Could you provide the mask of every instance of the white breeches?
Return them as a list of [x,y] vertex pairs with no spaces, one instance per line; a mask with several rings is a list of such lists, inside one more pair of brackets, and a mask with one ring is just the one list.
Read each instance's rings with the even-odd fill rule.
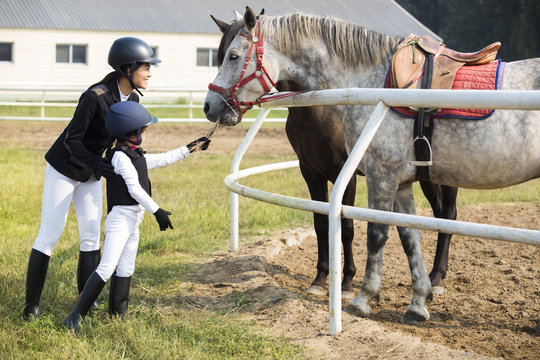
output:
[[47,163],[43,191],[42,203],[41,224],[39,232],[34,244],[33,248],[49,256],[64,230],[71,202],[73,201],[78,223],[81,251],[94,251],[99,249],[100,227],[102,212],[102,183],[92,176],[87,182],[79,182],[63,175]]
[[116,267],[116,276],[123,277],[130,277],[134,272],[139,239],[139,226],[143,219],[144,215],[144,210],[140,205],[118,206],[113,207],[105,222],[105,240],[101,260],[96,271],[105,283],[112,275]]

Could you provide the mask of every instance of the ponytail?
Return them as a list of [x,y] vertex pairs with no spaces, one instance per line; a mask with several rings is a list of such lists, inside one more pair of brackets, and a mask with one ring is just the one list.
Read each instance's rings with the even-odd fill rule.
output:
[[96,86],[101,84],[105,84],[115,79],[117,79],[121,76],[115,71],[111,71],[113,72],[108,73],[103,79],[96,83],[92,85],[87,89],[89,89]]
[[[115,70],[107,74],[103,79],[96,83],[90,86],[88,89],[101,84],[105,84],[115,79],[119,79],[126,76],[123,74],[127,74],[128,69],[130,69],[130,65],[128,64],[124,64],[120,66],[120,72]],[[133,72],[139,67],[143,64],[141,63],[136,63],[136,64],[132,69],[131,71]]]

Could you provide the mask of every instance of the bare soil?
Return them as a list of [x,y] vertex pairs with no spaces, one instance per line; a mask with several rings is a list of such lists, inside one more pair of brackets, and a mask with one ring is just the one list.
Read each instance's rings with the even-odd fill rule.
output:
[[[197,306],[209,306],[225,310],[235,307],[247,317],[254,319],[273,333],[305,346],[314,357],[333,359],[428,359],[471,358],[538,359],[540,348],[540,336],[535,331],[536,322],[540,315],[540,265],[538,261],[540,249],[533,246],[462,236],[454,236],[451,244],[449,272],[445,280],[445,293],[436,296],[428,307],[431,317],[426,323],[411,325],[400,322],[412,295],[411,282],[408,264],[395,229],[391,229],[391,234],[385,249],[384,272],[380,304],[372,304],[372,313],[368,320],[343,312],[343,332],[337,337],[329,336],[328,297],[309,296],[305,291],[315,276],[317,252],[316,238],[312,229],[292,229],[276,236],[262,237],[252,245],[242,246],[237,253],[220,253],[209,261],[200,264],[200,283],[194,284],[191,295],[202,300]],[[463,207],[458,210],[460,220],[536,229],[540,229],[540,202],[531,203],[490,204]],[[366,222],[357,221],[354,249],[358,271],[355,287],[359,292],[365,261]],[[423,232],[423,252],[427,268],[431,267],[436,245],[436,233]],[[420,215],[431,216],[428,210],[421,210]]]
[[[432,317],[425,323],[411,325],[400,322],[412,295],[409,268],[395,228],[391,229],[385,252],[380,304],[372,304],[372,313],[368,320],[343,312],[343,332],[338,336],[328,336],[328,296],[310,296],[305,291],[315,276],[317,252],[316,239],[311,228],[286,230],[282,233],[250,239],[250,245],[242,245],[236,253],[222,252],[200,262],[198,273],[182,296],[185,306],[239,312],[243,318],[254,320],[270,334],[285,337],[306,348],[306,353],[315,358],[342,359],[442,359],[458,358],[475,359],[494,358],[517,359],[538,359],[540,355],[540,335],[534,330],[540,315],[540,247],[462,236],[453,236],[450,252],[449,271],[445,280],[446,290],[427,306]],[[496,224],[540,230],[540,201],[531,203],[484,204],[458,208],[458,220]],[[22,140],[39,149],[47,149],[64,127],[64,123],[28,123],[0,122],[0,146]],[[152,128],[146,147],[150,151],[166,150],[205,134],[211,125],[190,125],[160,124]],[[293,153],[281,127],[261,130],[249,152]],[[227,128],[220,131],[213,139],[209,152],[233,154],[247,128]],[[355,253],[358,270],[354,287],[359,291],[365,264],[366,222],[356,221]],[[423,250],[426,266],[431,269],[436,243],[436,233],[423,232]],[[430,216],[430,211],[421,209],[420,215]]]

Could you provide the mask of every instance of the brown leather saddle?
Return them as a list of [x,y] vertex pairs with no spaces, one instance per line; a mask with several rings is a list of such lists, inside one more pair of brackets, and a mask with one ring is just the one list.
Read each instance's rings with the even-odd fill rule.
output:
[[466,53],[458,52],[448,48],[443,44],[434,39],[427,36],[417,36],[411,33],[399,46],[393,57],[391,76],[391,85],[395,88],[418,88],[418,81],[423,74],[426,61],[429,54],[433,54],[433,70],[431,88],[436,89],[451,89],[453,81],[457,72],[462,66],[479,65],[495,60],[498,50],[501,46],[501,42],[496,42],[476,52]]
[[[411,33],[399,46],[393,57],[390,78],[391,87],[403,89],[415,88],[430,89],[451,89],[457,72],[462,66],[482,65],[494,60],[501,45],[500,41],[496,42],[478,51],[470,53],[463,53],[448,48],[443,44],[436,40],[427,36],[417,36]],[[417,179],[422,180],[429,180],[429,173],[428,168],[433,162],[430,142],[433,129],[433,122],[425,114],[437,109],[415,108],[410,108],[418,113],[414,128],[414,138],[413,143],[415,150],[416,160],[410,162],[412,166],[417,166]]]

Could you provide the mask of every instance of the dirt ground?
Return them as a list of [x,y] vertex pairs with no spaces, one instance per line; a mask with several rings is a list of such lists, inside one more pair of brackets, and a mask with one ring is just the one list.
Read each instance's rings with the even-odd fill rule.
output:
[[[380,305],[373,304],[370,319],[358,318],[343,311],[343,332],[338,336],[328,336],[328,296],[309,296],[305,291],[315,276],[316,256],[316,239],[311,228],[285,230],[281,234],[257,237],[252,245],[243,245],[236,253],[222,252],[200,263],[199,271],[182,298],[186,306],[237,311],[245,318],[255,320],[271,334],[288,338],[294,343],[304,346],[308,354],[316,358],[341,359],[435,359],[463,358],[470,359],[500,358],[511,359],[538,359],[540,351],[540,334],[535,332],[536,321],[540,316],[540,247],[461,236],[453,236],[450,252],[449,271],[445,280],[446,290],[428,305],[431,318],[426,323],[412,325],[399,322],[412,296],[410,272],[395,229],[391,227],[390,236],[385,251]],[[462,220],[534,229],[540,229],[540,201],[532,203],[487,204],[458,208],[458,219]],[[33,123],[22,125],[13,122],[0,122],[0,134],[11,134],[10,138],[2,137],[0,145],[11,143],[16,139],[31,142],[35,148],[48,148],[65,124],[59,123],[42,124]],[[166,123],[155,126],[146,146],[149,151],[165,150],[206,133],[210,125],[180,126]],[[280,126],[262,129],[249,152],[293,153]],[[227,128],[216,134],[208,152],[233,154],[248,128]],[[354,288],[359,291],[365,263],[366,222],[356,221],[355,252],[357,271]],[[423,250],[426,266],[431,269],[436,243],[436,233],[423,232]],[[428,210],[420,210],[420,215],[431,216]]]
[[[412,295],[410,275],[407,262],[396,231],[392,229],[385,251],[380,305],[373,305],[370,319],[359,318],[343,312],[343,332],[337,337],[328,336],[328,298],[308,295],[305,291],[315,276],[317,252],[316,239],[311,229],[293,229],[273,237],[261,237],[255,244],[243,247],[235,254],[227,253],[217,254],[210,262],[200,263],[200,283],[193,284],[191,297],[198,306],[208,306],[226,309],[232,306],[242,306],[241,312],[277,334],[304,346],[316,357],[334,359],[426,359],[473,358],[537,359],[540,348],[540,337],[535,331],[536,322],[540,314],[540,265],[538,261],[540,251],[537,247],[455,235],[451,245],[449,272],[445,280],[445,293],[436,296],[428,307],[431,317],[425,324],[407,325],[400,322]],[[469,206],[459,209],[459,219],[470,221],[536,229],[540,229],[540,202]],[[358,271],[355,287],[359,291],[365,259],[366,222],[356,221],[355,250]],[[431,267],[436,245],[436,233],[423,232],[423,250],[427,268]],[[419,211],[421,215],[430,216],[429,211]]]

